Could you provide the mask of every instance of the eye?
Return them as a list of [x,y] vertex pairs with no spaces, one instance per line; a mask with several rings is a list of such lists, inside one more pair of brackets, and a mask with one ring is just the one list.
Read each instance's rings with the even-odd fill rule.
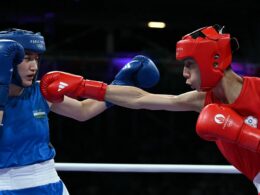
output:
[[31,61],[35,61],[33,60],[38,61],[39,59],[39,57],[37,56],[25,56],[24,59],[25,60],[28,62]]
[[186,68],[190,68],[192,64],[192,63],[188,61],[187,62],[186,61],[184,65]]

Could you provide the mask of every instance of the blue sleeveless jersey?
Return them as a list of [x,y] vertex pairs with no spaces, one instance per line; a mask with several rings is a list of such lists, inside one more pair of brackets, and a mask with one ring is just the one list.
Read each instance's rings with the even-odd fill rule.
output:
[[0,128],[0,168],[3,168],[19,166],[28,165],[40,162],[51,159],[55,156],[55,152],[54,148],[50,145],[48,115],[49,111],[49,107],[47,103],[41,94],[39,85],[38,81],[30,87],[25,88],[23,92],[20,96],[14,97],[9,97],[7,104],[4,111],[3,122],[4,126]]

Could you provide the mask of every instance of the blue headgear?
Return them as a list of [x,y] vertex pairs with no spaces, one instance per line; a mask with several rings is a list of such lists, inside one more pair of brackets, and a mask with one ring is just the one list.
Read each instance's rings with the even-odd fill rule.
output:
[[[40,54],[44,53],[46,50],[44,38],[39,32],[35,33],[34,32],[25,30],[12,28],[4,31],[0,31],[0,39],[6,39],[13,40],[21,44],[25,50],[25,51],[29,51],[34,52]],[[22,86],[22,82],[17,70],[17,66],[15,66],[13,71],[12,82],[13,83],[17,85]],[[36,80],[36,77],[35,76],[34,81]]]

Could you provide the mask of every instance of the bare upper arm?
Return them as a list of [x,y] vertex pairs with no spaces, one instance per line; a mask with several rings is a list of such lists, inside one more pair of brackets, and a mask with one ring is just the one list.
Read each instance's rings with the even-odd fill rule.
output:
[[204,92],[199,92],[194,90],[194,91],[187,92],[176,96],[176,104],[180,106],[183,110],[184,111],[193,111],[200,112],[201,110],[204,106],[205,99],[206,93]]

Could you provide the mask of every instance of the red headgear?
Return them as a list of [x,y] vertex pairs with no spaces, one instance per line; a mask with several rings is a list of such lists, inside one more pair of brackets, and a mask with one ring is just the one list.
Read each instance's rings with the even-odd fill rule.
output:
[[178,41],[176,45],[176,60],[183,60],[186,58],[193,58],[199,66],[201,79],[201,84],[200,89],[204,91],[209,90],[215,86],[223,76],[225,69],[231,64],[232,56],[231,45],[231,41],[230,34],[222,34],[222,28],[218,25],[201,28],[193,32],[182,37],[182,40]]

